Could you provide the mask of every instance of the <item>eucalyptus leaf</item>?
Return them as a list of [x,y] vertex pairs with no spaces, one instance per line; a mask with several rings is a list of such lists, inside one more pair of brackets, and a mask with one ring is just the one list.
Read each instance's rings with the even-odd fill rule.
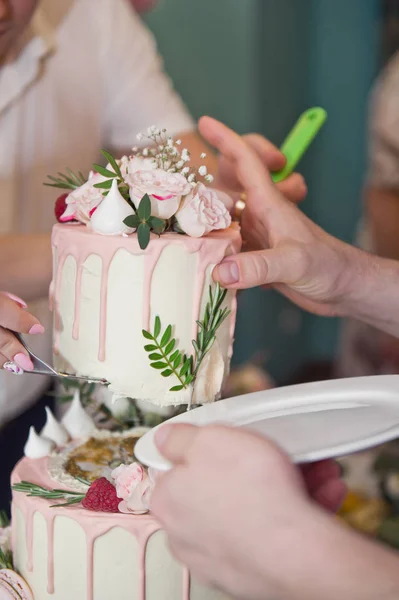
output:
[[149,197],[146,193],[142,198],[138,207],[137,213],[139,218],[141,222],[146,222],[150,219],[151,215],[151,202]]
[[144,250],[146,249],[149,243],[150,239],[150,229],[147,223],[141,223],[138,228],[137,231],[138,238],[139,244],[141,249]]
[[128,227],[130,227],[136,230],[140,223],[140,220],[137,215],[130,215],[124,219],[123,223]]

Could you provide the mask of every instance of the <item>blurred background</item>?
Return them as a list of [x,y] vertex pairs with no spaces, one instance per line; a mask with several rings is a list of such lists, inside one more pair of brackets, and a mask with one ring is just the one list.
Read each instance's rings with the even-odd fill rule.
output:
[[[311,106],[320,105],[328,111],[329,121],[300,166],[300,171],[306,176],[310,192],[303,209],[326,230],[347,241],[353,241],[362,206],[362,189],[366,167],[366,119],[369,90],[382,64],[393,49],[392,20],[399,8],[399,3],[373,0],[246,0],[161,0],[155,10],[144,18],[155,34],[169,74],[195,117],[207,114],[217,117],[242,133],[253,131],[261,132],[279,146],[302,111]],[[253,360],[266,368],[275,381],[282,383],[307,376],[325,374],[336,353],[339,333],[339,322],[305,314],[274,293],[260,290],[241,293],[234,359],[235,366]]]

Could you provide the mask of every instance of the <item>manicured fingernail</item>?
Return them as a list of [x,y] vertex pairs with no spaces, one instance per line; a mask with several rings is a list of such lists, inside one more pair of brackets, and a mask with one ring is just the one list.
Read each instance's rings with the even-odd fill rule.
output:
[[19,304],[22,308],[26,309],[27,307],[27,305],[24,300],[13,294],[8,292],[0,292],[1,293],[5,295],[12,300]]
[[217,270],[218,278],[221,284],[230,285],[239,282],[239,271],[237,263],[233,261],[226,261],[217,266]]
[[20,367],[24,370],[29,371],[33,370],[34,366],[32,362],[29,357],[22,353],[17,353],[13,358],[14,362]]
[[15,374],[20,375],[24,373],[23,369],[21,368],[15,363],[11,361],[7,361],[3,366],[3,369],[11,373]]
[[41,324],[34,324],[29,331],[29,334],[33,335],[37,334],[41,334],[44,333],[45,329],[44,328]]
[[170,435],[171,431],[171,426],[167,425],[160,427],[158,431],[155,434],[155,441],[158,448],[162,449],[162,448],[166,443]]

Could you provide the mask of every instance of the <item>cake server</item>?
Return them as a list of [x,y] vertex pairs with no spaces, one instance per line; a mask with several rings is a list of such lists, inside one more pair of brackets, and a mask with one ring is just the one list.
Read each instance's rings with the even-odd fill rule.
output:
[[[205,405],[171,419],[167,423],[184,423],[199,426],[222,424],[252,430],[272,440],[290,455],[294,462],[303,463],[341,456],[364,450],[395,439],[399,437],[399,375],[376,376],[325,381],[273,389],[240,396]],[[136,444],[134,451],[137,458],[141,463],[161,471],[167,471],[171,466],[159,453],[155,444],[155,434],[163,424],[143,435]]]
[[[105,384],[109,383],[106,380],[102,379],[85,376],[79,376],[55,370],[47,363],[38,357],[28,346],[22,336],[19,333],[9,330],[18,340],[23,346],[28,353],[35,369],[28,371],[23,371],[24,374],[36,374],[57,377],[63,379],[68,379],[92,383]],[[22,374],[21,370],[13,370],[14,362],[13,364],[11,361],[2,366],[7,370],[16,374]]]

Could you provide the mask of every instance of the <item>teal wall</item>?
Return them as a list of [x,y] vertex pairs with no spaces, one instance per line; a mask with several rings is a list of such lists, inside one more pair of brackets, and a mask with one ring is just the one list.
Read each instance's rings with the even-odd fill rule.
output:
[[[169,73],[196,118],[207,113],[219,118],[240,132],[260,131],[279,144],[301,111],[312,105],[323,105],[329,112],[328,124],[300,166],[307,179],[311,191],[303,210],[330,232],[346,240],[352,239],[361,208],[361,189],[365,166],[365,132],[367,95],[377,68],[379,52],[378,27],[378,0],[161,0],[160,7],[146,20],[155,33]],[[338,327],[336,322],[305,315],[273,292],[254,290],[241,294],[234,361],[242,362],[259,355],[276,378],[282,381],[307,360],[334,356]]]

